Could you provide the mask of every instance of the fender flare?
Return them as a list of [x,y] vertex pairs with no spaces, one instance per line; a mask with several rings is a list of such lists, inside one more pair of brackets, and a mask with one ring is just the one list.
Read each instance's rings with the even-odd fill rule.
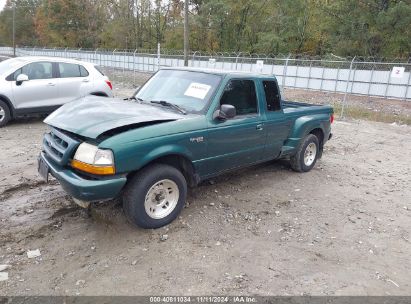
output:
[[11,118],[15,118],[15,113],[16,115],[15,111],[16,112],[14,107],[12,103],[9,98],[4,95],[0,94],[0,100],[4,101],[8,106],[10,110],[10,112]]
[[326,129],[325,124],[329,122],[329,114],[315,114],[317,115],[302,116],[304,117],[297,118],[293,126],[292,131],[289,138],[298,139],[304,138],[308,134],[315,129],[321,129],[324,135]]

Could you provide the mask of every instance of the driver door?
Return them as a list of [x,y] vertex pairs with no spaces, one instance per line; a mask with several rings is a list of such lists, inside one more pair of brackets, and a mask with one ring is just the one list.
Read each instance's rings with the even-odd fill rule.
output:
[[235,106],[237,114],[234,118],[228,119],[224,121],[219,121],[215,119],[209,122],[208,149],[208,160],[207,169],[210,173],[223,171],[256,163],[262,159],[265,143],[265,138],[263,128],[263,121],[260,114],[255,81],[250,79],[232,79],[226,85],[223,93],[220,99],[220,104],[229,104]]
[[[50,62],[37,62],[31,63],[21,68],[14,73],[14,80],[12,84],[12,88],[15,102],[15,107],[17,110],[28,109],[32,110],[37,109],[40,111],[45,110],[50,107],[58,104],[58,79],[54,77],[53,68],[53,64]],[[15,81],[19,74],[26,74],[30,80],[19,83]]]

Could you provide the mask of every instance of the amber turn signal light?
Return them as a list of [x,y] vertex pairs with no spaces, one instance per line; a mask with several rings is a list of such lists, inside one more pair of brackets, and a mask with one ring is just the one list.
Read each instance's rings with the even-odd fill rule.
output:
[[89,164],[73,159],[71,162],[71,166],[74,168],[87,173],[98,175],[111,175],[115,174],[115,170],[114,166],[98,166]]

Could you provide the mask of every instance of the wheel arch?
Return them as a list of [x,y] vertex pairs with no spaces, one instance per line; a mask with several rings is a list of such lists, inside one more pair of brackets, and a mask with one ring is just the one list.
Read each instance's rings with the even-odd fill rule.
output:
[[323,153],[324,141],[324,131],[322,128],[318,127],[309,132],[308,134],[312,134],[314,135],[318,138],[319,146],[318,148],[319,154],[318,158],[321,158]]
[[174,153],[169,153],[171,154],[162,155],[154,158],[149,161],[140,168],[130,173],[129,173],[128,177],[131,178],[141,170],[153,164],[158,163],[165,164],[173,167],[177,169],[182,173],[186,180],[188,185],[191,187],[193,187],[197,185],[199,181],[199,178],[195,171],[194,165],[190,159],[186,156],[182,154]]
[[315,135],[318,139],[321,147],[322,145],[323,147],[324,139],[324,132],[322,128],[316,128],[312,130],[308,133]]
[[10,100],[10,99],[5,96],[0,94],[0,100],[6,103],[7,106],[9,107],[10,113],[11,118],[14,118],[15,116],[15,110],[13,105]]

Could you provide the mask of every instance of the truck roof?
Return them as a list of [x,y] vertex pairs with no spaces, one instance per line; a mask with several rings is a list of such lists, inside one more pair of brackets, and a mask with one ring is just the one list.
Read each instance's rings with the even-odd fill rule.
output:
[[162,67],[161,70],[170,70],[191,71],[200,72],[205,73],[224,76],[230,75],[234,76],[243,77],[248,77],[259,78],[263,79],[272,78],[276,79],[275,75],[271,74],[253,72],[249,72],[230,70],[212,69],[206,68],[184,67]]

